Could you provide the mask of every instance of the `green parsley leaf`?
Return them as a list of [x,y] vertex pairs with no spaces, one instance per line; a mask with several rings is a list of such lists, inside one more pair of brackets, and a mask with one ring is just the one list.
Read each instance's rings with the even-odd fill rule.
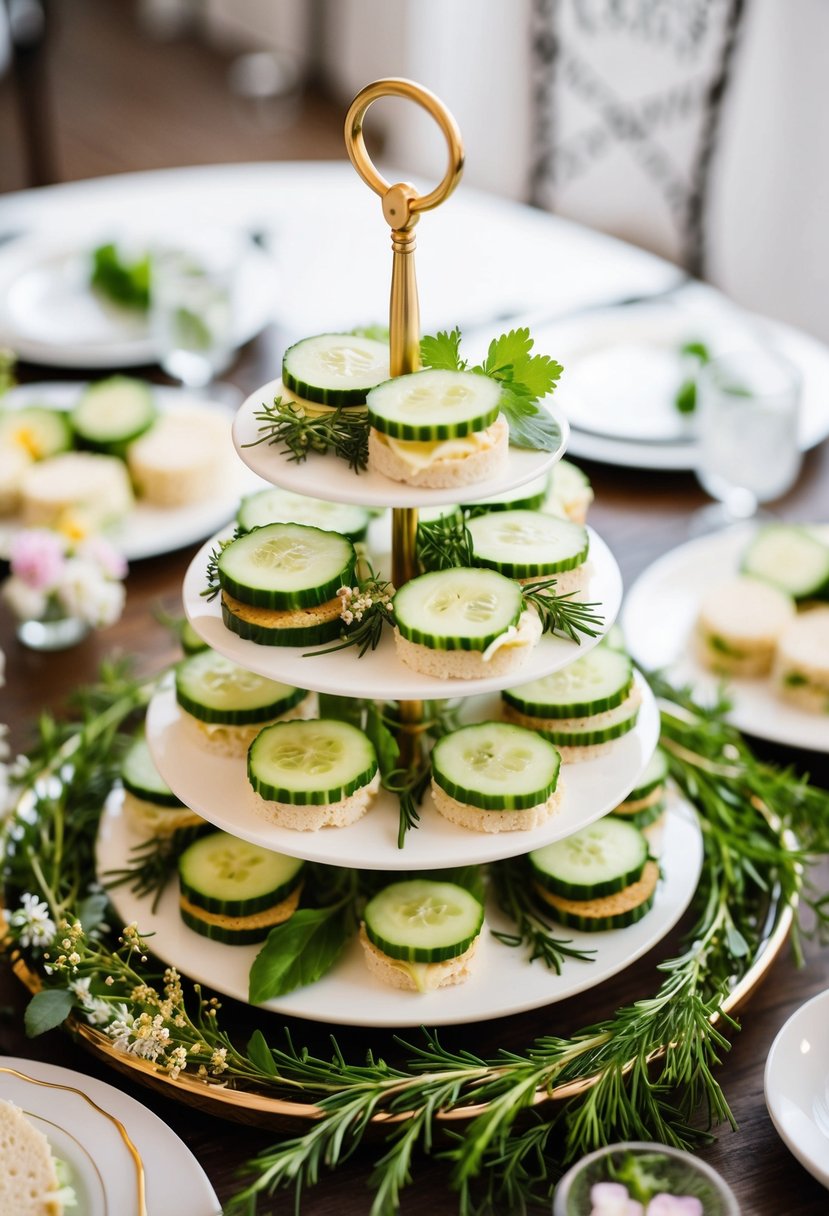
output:
[[249,977],[249,1003],[256,1004],[313,983],[327,973],[339,957],[349,937],[349,927],[353,922],[350,912],[339,903],[326,908],[298,910],[286,921],[274,927],[252,965]]
[[435,336],[424,336],[421,341],[420,348],[421,361],[424,367],[445,370],[465,370],[468,362],[460,357],[461,330],[456,327],[450,332],[440,332]]

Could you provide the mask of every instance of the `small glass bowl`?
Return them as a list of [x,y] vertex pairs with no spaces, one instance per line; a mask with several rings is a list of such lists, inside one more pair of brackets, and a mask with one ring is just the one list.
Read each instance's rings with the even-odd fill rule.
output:
[[[732,1191],[713,1169],[690,1153],[657,1143],[629,1142],[606,1146],[582,1158],[570,1168],[557,1185],[553,1202],[553,1216],[603,1216],[603,1212],[623,1213],[627,1216],[740,1216],[740,1208]],[[611,1184],[616,1190],[598,1189],[600,1184]]]

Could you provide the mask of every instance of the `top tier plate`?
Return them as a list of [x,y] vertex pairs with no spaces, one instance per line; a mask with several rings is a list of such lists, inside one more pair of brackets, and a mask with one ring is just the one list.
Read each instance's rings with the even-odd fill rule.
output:
[[[186,615],[198,634],[211,647],[248,670],[297,687],[344,696],[359,696],[377,700],[453,698],[494,691],[551,674],[590,650],[601,639],[583,636],[580,644],[546,633],[520,668],[502,674],[475,679],[442,679],[410,669],[398,659],[391,631],[387,629],[378,648],[359,658],[355,647],[323,655],[325,645],[308,651],[301,647],[261,645],[238,637],[223,625],[219,597],[209,600],[204,596],[208,559],[222,533],[201,547],[188,568],[183,585],[183,602]],[[603,619],[600,635],[605,634],[616,618],[621,603],[622,583],[619,569],[608,547],[594,531],[589,528],[590,550],[583,590],[577,598],[598,604],[596,610]]]
[[340,458],[313,453],[302,463],[290,461],[281,451],[279,446],[256,442],[260,438],[255,414],[265,404],[270,404],[281,389],[281,380],[276,379],[262,386],[249,396],[239,409],[233,424],[233,440],[240,457],[251,470],[274,485],[295,492],[341,503],[377,507],[423,507],[472,501],[515,489],[548,471],[563,456],[569,435],[569,427],[563,413],[551,404],[546,406],[560,429],[560,442],[553,452],[543,452],[510,447],[507,467],[503,473],[470,486],[435,489],[412,486],[392,480],[379,473],[364,470],[357,474]]

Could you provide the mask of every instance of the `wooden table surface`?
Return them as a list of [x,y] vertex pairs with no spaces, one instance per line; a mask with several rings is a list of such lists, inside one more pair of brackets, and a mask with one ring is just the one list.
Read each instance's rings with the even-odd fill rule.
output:
[[[787,947],[742,1016],[743,1027],[719,1073],[740,1129],[737,1135],[724,1128],[701,1155],[722,1172],[737,1194],[745,1216],[824,1216],[829,1207],[828,1193],[801,1168],[774,1132],[763,1101],[763,1068],[772,1039],[789,1015],[803,1002],[829,985],[829,961],[814,943],[806,943],[806,967],[796,970]],[[7,610],[0,608],[0,646],[6,653],[6,686],[0,694],[0,719],[10,722],[13,745],[23,748],[38,710],[59,707],[70,689],[93,676],[102,658],[116,649],[134,656],[140,671],[154,671],[177,655],[167,631],[154,619],[157,608],[179,613],[181,580],[193,548],[135,564],[129,575],[127,606],[121,621],[69,651],[44,657],[18,645]],[[234,1171],[255,1152],[273,1142],[273,1133],[234,1124],[157,1097],[124,1077],[109,1072],[58,1031],[31,1042],[24,1037],[21,1020],[26,996],[7,970],[0,977],[0,1051],[65,1065],[107,1079],[153,1107],[178,1133],[199,1159],[223,1201],[234,1192]],[[690,515],[706,501],[690,474],[649,473],[585,464],[597,495],[590,521],[613,549],[628,585],[652,559],[687,539]],[[504,1044],[522,1047],[538,1034],[564,1031],[609,1015],[619,1003],[651,991],[655,982],[654,966],[665,951],[664,943],[620,976],[567,1002],[463,1031],[464,1041],[476,1050],[489,1052]],[[366,1182],[377,1152],[369,1146],[360,1149],[344,1167],[305,1196],[301,1212],[311,1215],[361,1216],[370,1206]],[[779,505],[779,515],[792,519],[829,519],[829,443],[807,455],[797,488]],[[406,1192],[403,1213],[435,1216],[457,1210],[441,1166],[430,1161],[417,1162],[414,1185]],[[273,328],[247,347],[227,378],[246,392],[275,374],[283,339]],[[785,754],[806,768],[829,785],[827,756]],[[387,1042],[384,1034],[348,1032],[340,1039],[354,1053],[369,1042]],[[261,1212],[291,1212],[293,1202],[285,1193],[262,1203]],[[295,1023],[296,1041],[321,1042],[320,1027]],[[44,369],[22,368],[24,379],[49,378]],[[757,745],[763,754],[780,755],[772,747]]]

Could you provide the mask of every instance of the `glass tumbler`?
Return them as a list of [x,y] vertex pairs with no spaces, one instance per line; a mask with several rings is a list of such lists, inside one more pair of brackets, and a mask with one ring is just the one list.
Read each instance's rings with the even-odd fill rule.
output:
[[802,462],[798,435],[801,377],[797,368],[781,355],[758,348],[713,359],[700,369],[697,385],[697,453],[696,476],[706,492],[718,501],[722,524],[750,518],[757,513],[758,505],[778,498],[794,485]]
[[234,333],[234,299],[239,250],[230,233],[207,234],[199,241],[172,242],[153,251],[151,278],[151,326],[159,363],[165,371],[188,388],[203,389],[230,365],[235,348]]

